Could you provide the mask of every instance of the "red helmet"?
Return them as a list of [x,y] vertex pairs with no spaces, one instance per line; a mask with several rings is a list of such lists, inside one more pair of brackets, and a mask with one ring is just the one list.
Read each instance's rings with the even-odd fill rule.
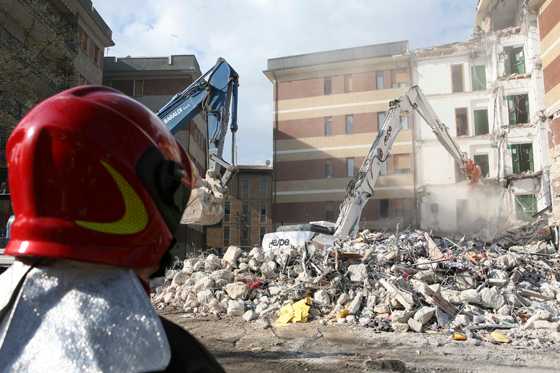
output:
[[23,118],[9,138],[7,148],[9,183],[13,207],[16,218],[11,228],[11,236],[5,252],[10,255],[61,258],[129,267],[144,267],[156,265],[173,241],[173,236],[189,197],[192,184],[193,169],[187,155],[158,117],[141,104],[110,88],[95,86],[81,86],[62,92],[40,103]]

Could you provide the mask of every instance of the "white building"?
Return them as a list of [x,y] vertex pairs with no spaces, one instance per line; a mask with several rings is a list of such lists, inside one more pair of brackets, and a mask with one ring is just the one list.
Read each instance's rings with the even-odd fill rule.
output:
[[478,30],[470,41],[416,50],[413,65],[413,79],[423,90],[441,120],[445,123],[463,151],[480,165],[485,180],[484,187],[474,189],[465,182],[457,166],[420,117],[415,118],[416,183],[421,227],[442,232],[475,231],[492,227],[491,235],[512,217],[522,221],[549,206],[547,188],[542,187],[548,167],[547,138],[541,116],[544,106],[542,69],[539,62],[539,39],[535,16],[526,12],[521,1],[495,2],[479,1],[477,16]]

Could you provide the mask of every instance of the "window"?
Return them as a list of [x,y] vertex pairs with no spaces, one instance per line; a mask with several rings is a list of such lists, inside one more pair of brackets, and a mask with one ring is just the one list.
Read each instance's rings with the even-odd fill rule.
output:
[[267,222],[267,208],[265,203],[263,202],[261,206],[260,213],[260,222],[266,224]]
[[537,201],[535,195],[515,195],[516,214],[518,219],[523,220],[530,220],[537,211]]
[[451,65],[452,81],[452,92],[454,93],[459,92],[463,92],[464,90],[463,73],[463,67],[462,63],[457,65]]
[[526,71],[525,66],[524,50],[522,45],[517,47],[505,47],[504,50],[505,57],[504,66],[504,72],[506,76],[513,74],[525,74]]
[[230,241],[230,230],[229,226],[225,226],[223,229],[223,236],[224,246],[225,246],[229,245]]
[[383,89],[385,88],[384,73],[383,71],[378,71],[380,72],[376,72],[376,89]]
[[332,94],[332,80],[330,77],[326,77],[325,79],[324,77],[324,95],[328,95]]
[[244,246],[248,246],[249,244],[249,228],[246,226],[242,226],[240,229],[240,235],[241,245]]
[[533,172],[534,168],[533,161],[533,148],[531,143],[526,144],[516,144],[510,145],[512,157],[513,174],[517,174],[527,172]]
[[226,222],[229,222],[230,219],[231,205],[230,201],[225,201],[224,206],[224,219],[222,219]]
[[135,80],[134,83],[134,96],[137,97],[142,97],[144,94],[144,80]]
[[88,37],[86,33],[83,29],[80,28],[79,31],[80,42],[80,46],[81,50],[85,53],[87,53],[88,49]]
[[476,65],[471,67],[471,71],[472,89],[474,91],[486,90],[486,72],[485,65]]
[[411,173],[411,158],[409,154],[396,154],[392,156],[392,160],[393,168],[395,174],[407,174]]
[[489,158],[488,154],[481,154],[477,155],[474,155],[474,162],[480,167],[481,171],[481,175],[484,179],[485,178],[489,176]]
[[346,161],[346,176],[351,177],[355,176],[354,175],[354,159],[352,158],[347,158]]
[[353,125],[353,115],[346,115],[345,120],[345,132],[346,134],[350,134],[352,133]]
[[512,95],[506,97],[507,101],[508,109],[509,121],[509,125],[524,124],[529,123],[529,103],[527,94],[523,94],[521,95]]
[[488,114],[488,113],[487,109],[481,109],[479,110],[474,110],[474,114],[475,134],[476,136],[480,135],[484,135],[489,133]]
[[326,136],[330,136],[333,134],[332,121],[332,117],[325,117],[324,120],[324,135]]
[[266,226],[261,226],[260,229],[260,241],[258,242],[262,242],[264,237],[264,236],[267,232]]
[[344,92],[347,93],[352,91],[352,75],[345,75],[344,78]]
[[252,224],[251,223],[251,216],[249,207],[249,203],[245,201],[242,205],[242,222],[248,225]]
[[468,124],[467,109],[465,108],[456,108],[455,111],[456,124],[457,132],[457,136],[468,136],[469,131],[468,130]]
[[380,216],[383,218],[387,218],[389,214],[389,200],[387,199],[381,199],[380,202]]
[[386,118],[386,112],[378,112],[377,114],[377,118],[378,124],[377,129],[378,133],[381,129]]
[[330,178],[333,177],[333,168],[332,163],[330,160],[326,160],[324,166],[324,175],[326,178]]
[[260,192],[263,193],[263,194],[268,192],[268,176],[261,176],[260,179]]
[[242,198],[247,198],[249,194],[249,179],[246,177],[242,177],[241,180],[241,194]]
[[410,128],[409,124],[408,117],[407,115],[401,115],[400,118],[400,124],[403,130],[409,130]]
[[94,45],[93,51],[93,55],[94,63],[98,66],[102,65],[101,64],[100,57],[101,56],[100,52],[100,48],[96,45]]

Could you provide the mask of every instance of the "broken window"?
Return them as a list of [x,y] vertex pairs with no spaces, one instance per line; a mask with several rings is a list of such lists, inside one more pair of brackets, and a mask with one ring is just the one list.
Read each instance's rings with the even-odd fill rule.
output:
[[353,125],[353,115],[346,115],[345,120],[345,132],[346,134],[350,134],[352,133]]
[[325,117],[324,120],[324,135],[327,136],[331,136],[333,131],[332,124],[332,117]]
[[474,162],[480,167],[481,171],[481,175],[484,179],[485,178],[489,176],[489,158],[488,154],[480,154],[474,156]]
[[455,111],[456,124],[457,132],[457,136],[468,136],[469,131],[468,130],[468,124],[467,109],[465,108],[456,108]]
[[462,64],[458,64],[456,65],[451,65],[452,81],[452,91],[453,93],[458,92],[462,92],[464,91],[463,70],[463,66]]
[[400,124],[403,130],[409,130],[410,128],[408,118],[409,117],[405,115],[401,115],[400,118]]
[[352,91],[352,75],[345,75],[344,78],[344,92],[347,93]]
[[522,45],[517,47],[504,47],[505,61],[504,72],[506,76],[513,74],[525,74],[526,71],[525,66],[524,50]]
[[333,177],[333,168],[332,163],[330,160],[326,160],[324,166],[324,175],[326,178],[330,178]]
[[477,65],[471,67],[471,71],[472,89],[474,91],[486,90],[486,72],[485,65]]
[[225,246],[229,245],[230,241],[230,230],[229,226],[225,226],[223,229],[223,236],[224,246]]
[[515,197],[516,211],[516,215],[518,219],[523,220],[531,220],[533,216],[537,213],[537,200],[535,195],[529,194],[531,195],[516,195]]
[[260,213],[260,222],[262,223],[266,223],[267,221],[267,208],[265,203],[263,202],[261,206]]
[[387,199],[381,199],[380,202],[380,216],[383,218],[387,218],[389,214],[389,200]]
[[484,135],[489,133],[488,113],[488,109],[481,109],[479,110],[474,110],[474,114],[475,134],[476,136],[480,135]]
[[385,82],[384,79],[384,73],[383,71],[380,71],[376,72],[376,89],[384,89]]
[[326,77],[325,79],[324,77],[324,95],[330,95],[332,92],[332,80],[330,77]]
[[231,205],[230,201],[225,201],[224,206],[224,216],[223,220],[226,222],[228,222],[230,218],[230,215]]
[[520,95],[512,95],[506,97],[507,101],[508,109],[509,121],[509,125],[524,124],[529,123],[529,103],[527,94],[522,94]]
[[526,144],[516,144],[510,145],[512,157],[513,174],[517,174],[527,172],[534,172],[533,155],[533,148],[531,143]]
[[386,112],[378,112],[377,115],[377,120],[378,122],[377,129],[378,133],[381,129],[386,118]]
[[354,175],[354,159],[352,158],[347,158],[346,161],[346,176],[349,177],[353,177]]

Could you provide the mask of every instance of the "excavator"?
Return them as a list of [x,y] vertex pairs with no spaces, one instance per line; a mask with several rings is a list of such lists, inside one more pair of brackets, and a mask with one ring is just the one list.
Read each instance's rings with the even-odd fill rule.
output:
[[[191,123],[200,121],[207,123],[208,133],[208,165],[206,176],[200,179],[200,183],[192,192],[181,222],[185,224],[194,223],[204,225],[211,225],[219,223],[223,219],[224,209],[224,200],[228,182],[236,171],[235,162],[235,136],[238,128],[237,121],[238,84],[239,78],[237,72],[223,58],[219,58],[214,66],[182,91],[174,95],[171,100],[156,113],[173,135],[184,129]],[[223,159],[225,141],[228,130],[228,125],[231,132],[231,164]],[[13,262],[13,257],[3,256],[3,249],[0,249],[0,272]],[[10,224],[14,220],[12,216],[5,227],[9,237]]]
[[303,247],[308,241],[313,241],[325,246],[333,245],[338,240],[348,238],[355,238],[358,232],[361,215],[363,210],[374,194],[376,183],[384,164],[389,157],[392,145],[403,127],[401,119],[416,111],[432,129],[437,139],[444,147],[472,184],[480,183],[481,173],[480,167],[463,153],[450,135],[448,129],[445,124],[441,122],[418,85],[414,85],[405,94],[389,103],[389,110],[378,134],[370,148],[358,172],[347,185],[345,198],[339,208],[339,214],[336,223],[319,221],[307,224],[280,226],[276,232],[265,234],[262,245],[265,250],[274,250],[286,247]]

